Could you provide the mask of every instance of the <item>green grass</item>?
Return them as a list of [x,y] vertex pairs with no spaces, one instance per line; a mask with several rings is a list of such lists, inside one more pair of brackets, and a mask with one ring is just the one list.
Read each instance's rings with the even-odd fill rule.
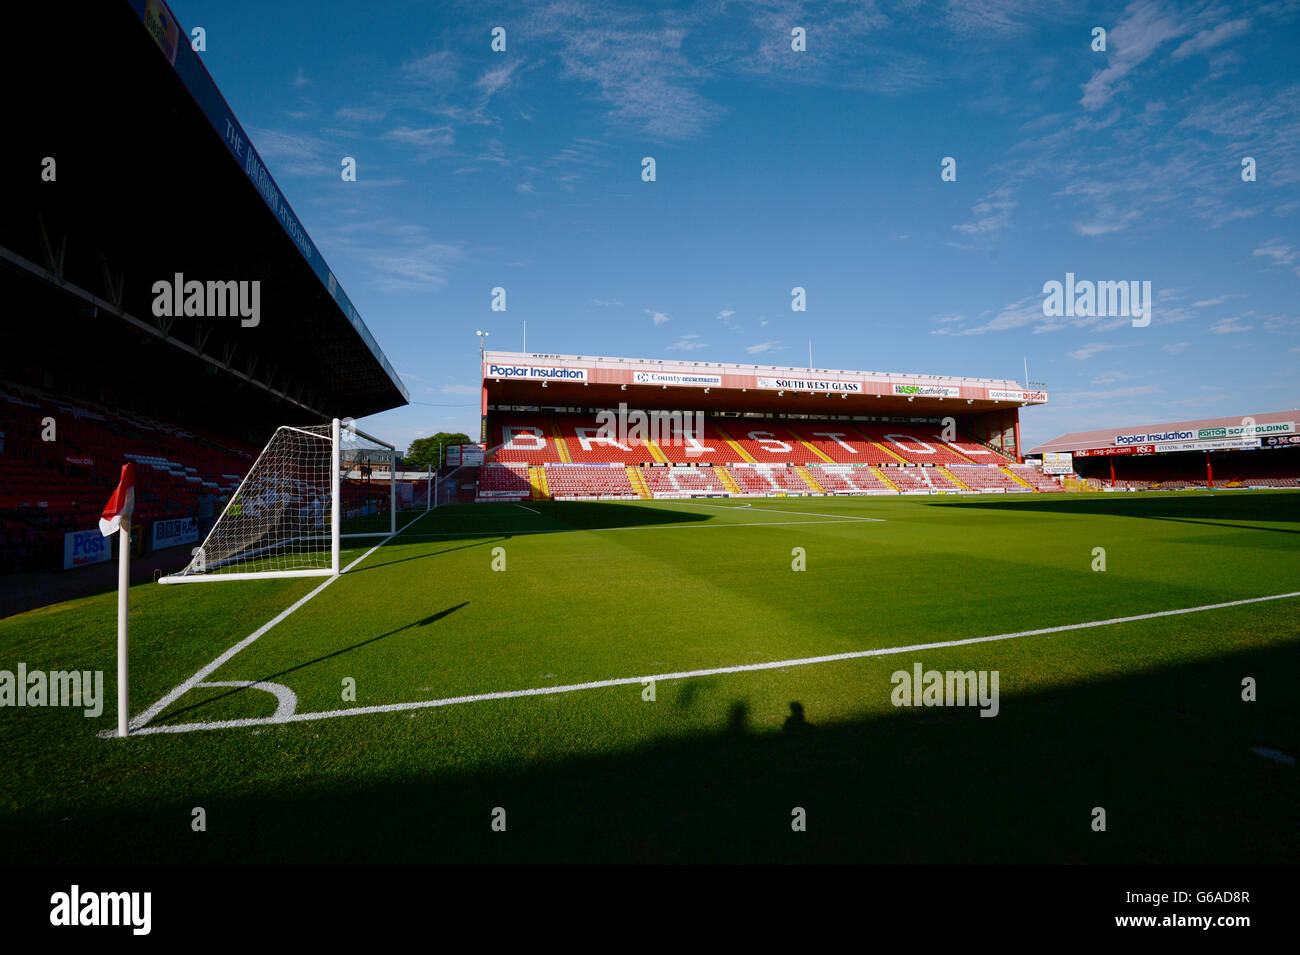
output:
[[[1299,755],[1300,598],[963,646],[659,682],[649,703],[639,684],[290,723],[103,739],[114,720],[114,594],[106,594],[0,620],[0,669],[104,669],[107,704],[98,720],[73,709],[0,709],[0,855],[7,861],[907,861],[1296,862],[1300,857],[1296,766],[1261,758],[1252,746]],[[1166,495],[1065,495],[678,502],[499,504],[444,508],[416,522],[206,679],[281,683],[295,693],[300,714],[770,662],[1060,626],[1300,591],[1300,493],[1186,493]],[[132,593],[132,710],[135,715],[318,585],[320,579],[135,587]],[[894,708],[890,675],[919,661],[927,669],[998,670],[1001,714],[989,720],[966,708]],[[150,723],[151,728],[272,716],[276,697],[258,689],[194,688]],[[1107,808],[1108,832],[1090,831],[1092,807]],[[790,832],[793,806],[807,809],[808,832]],[[506,808],[508,832],[490,832],[490,811]],[[1242,678],[1258,680],[1258,702],[1241,702]],[[208,832],[191,831],[191,810],[206,809]],[[793,549],[803,548],[807,570],[792,571]],[[1094,548],[1105,548],[1105,572],[1094,571]],[[343,700],[344,681],[355,680],[356,702]],[[345,551],[344,565],[376,542]]]

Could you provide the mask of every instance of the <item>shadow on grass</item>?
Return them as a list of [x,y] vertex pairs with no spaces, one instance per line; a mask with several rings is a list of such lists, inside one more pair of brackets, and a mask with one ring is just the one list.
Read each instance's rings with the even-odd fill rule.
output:
[[1278,493],[1252,492],[1215,494],[1203,492],[1174,492],[1118,493],[1098,495],[1080,495],[1075,498],[1043,497],[1028,495],[966,501],[951,498],[922,499],[921,503],[931,506],[1006,510],[1028,515],[1050,512],[1083,516],[1105,515],[1201,524],[1225,529],[1260,530],[1296,534],[1300,529],[1237,525],[1229,521],[1262,521],[1300,524],[1300,493]]
[[[286,675],[356,650],[381,640],[412,629],[431,625],[468,605],[468,600],[414,622],[367,639],[341,649],[259,678],[252,685],[230,689],[193,704],[173,710],[158,719],[156,723],[192,722],[195,712],[205,709],[230,696],[245,693],[257,688],[255,684],[273,682]],[[182,720],[177,718],[184,714],[190,714],[189,718]]]
[[450,543],[465,539],[474,539],[474,543],[455,548],[388,561],[370,560],[348,573],[356,573],[414,560],[423,560],[464,548],[498,544],[516,537],[593,530],[658,526],[717,520],[717,516],[667,507],[649,508],[632,503],[531,501],[526,505],[539,513],[533,514],[522,511],[504,512],[499,504],[469,504],[453,505],[435,512],[409,529],[408,536],[398,535],[392,542],[394,547],[430,539]]
[[[971,708],[912,708],[858,721],[822,724],[810,699],[791,701],[783,729],[753,730],[754,704],[742,696],[720,706],[715,732],[626,751],[541,761],[520,755],[516,766],[452,775],[426,770],[430,748],[454,746],[473,753],[474,739],[453,737],[436,712],[414,724],[400,713],[374,729],[389,769],[347,779],[289,773],[276,789],[236,797],[209,766],[196,767],[194,792],[116,813],[103,811],[60,823],[55,809],[46,817],[6,818],[0,825],[2,856],[58,862],[863,862],[1294,863],[1300,860],[1300,791],[1296,766],[1261,758],[1252,746],[1300,756],[1300,722],[1294,689],[1300,679],[1300,657],[1295,644],[1045,692],[1014,696],[1004,671],[1001,713],[990,720]],[[327,724],[281,728],[272,752],[322,759],[350,728]],[[595,719],[581,693],[501,710],[530,722],[572,718],[578,730]],[[188,831],[191,807],[207,809],[210,831],[202,836]],[[1242,677],[1259,678],[1259,703],[1240,700]],[[494,806],[507,810],[507,832],[492,832],[489,823]],[[1107,832],[1091,831],[1093,807],[1107,812]],[[807,832],[791,831],[795,807],[806,810]],[[205,752],[192,736],[169,754]]]

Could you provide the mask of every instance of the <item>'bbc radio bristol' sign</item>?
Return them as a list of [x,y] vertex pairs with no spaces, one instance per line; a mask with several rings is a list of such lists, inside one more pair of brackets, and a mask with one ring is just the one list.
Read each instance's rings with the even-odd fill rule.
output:
[[577,382],[586,382],[588,378],[586,369],[578,369],[548,366],[504,364],[489,363],[484,377],[504,379],[519,379],[547,381],[551,380]]
[[197,520],[191,516],[186,518],[165,519],[154,522],[152,532],[152,549],[157,550],[188,543],[198,542],[199,530]]

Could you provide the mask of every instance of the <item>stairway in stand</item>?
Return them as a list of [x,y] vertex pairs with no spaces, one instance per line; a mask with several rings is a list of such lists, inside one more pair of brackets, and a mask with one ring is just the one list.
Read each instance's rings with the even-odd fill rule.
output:
[[1013,471],[1007,467],[998,468],[999,470],[1010,477],[1018,484],[1027,488],[1032,491],[1034,489],[1032,485],[1023,479]]
[[724,467],[714,467],[714,472],[728,492],[733,495],[739,496],[743,494],[741,489],[727,469]]
[[646,483],[644,476],[639,467],[629,465],[625,468],[629,481],[632,487],[636,492],[639,498],[644,499],[651,499],[653,496]]
[[824,488],[807,468],[803,466],[796,466],[795,471],[801,477],[811,490],[818,494],[826,494]]
[[532,500],[547,500],[551,497],[546,479],[545,468],[541,466],[530,466],[528,471]]

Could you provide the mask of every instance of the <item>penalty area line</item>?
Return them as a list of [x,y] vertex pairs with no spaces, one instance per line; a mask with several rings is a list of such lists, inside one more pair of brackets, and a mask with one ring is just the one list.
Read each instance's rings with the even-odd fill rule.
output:
[[267,717],[153,726],[133,731],[131,735],[174,733],[273,725],[432,708],[478,702],[564,694],[588,690],[684,679],[795,667],[971,645],[1109,626],[1298,597],[1298,592],[1293,592],[1067,625],[963,639],[841,653],[821,656],[593,681],[584,683],[485,693],[439,699],[348,708],[331,711],[296,713],[281,717]]

